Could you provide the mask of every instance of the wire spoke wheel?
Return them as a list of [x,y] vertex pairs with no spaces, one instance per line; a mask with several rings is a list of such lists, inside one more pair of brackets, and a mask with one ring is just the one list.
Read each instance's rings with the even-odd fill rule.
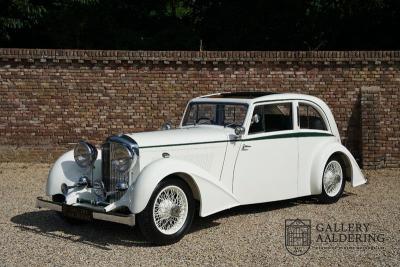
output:
[[343,180],[343,171],[341,165],[338,161],[334,160],[331,160],[327,165],[324,172],[323,179],[323,186],[326,193],[329,197],[335,197],[340,191],[342,186]]
[[177,186],[171,185],[162,189],[158,194],[155,199],[153,207],[153,217],[154,223],[157,229],[162,233],[167,235],[171,235],[176,233],[182,228],[185,223],[186,219],[188,215],[188,200],[183,190]]

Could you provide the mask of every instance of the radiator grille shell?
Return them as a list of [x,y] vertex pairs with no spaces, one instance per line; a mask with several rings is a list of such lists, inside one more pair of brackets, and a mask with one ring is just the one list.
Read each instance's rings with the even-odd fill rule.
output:
[[[106,192],[114,192],[116,189],[116,184],[119,182],[124,182],[129,184],[129,171],[124,173],[119,172],[114,168],[112,163],[114,151],[114,147],[119,144],[115,142],[109,141],[102,145],[102,181],[104,185]],[[117,192],[109,196],[107,200],[111,203],[117,201],[122,197],[125,192]]]

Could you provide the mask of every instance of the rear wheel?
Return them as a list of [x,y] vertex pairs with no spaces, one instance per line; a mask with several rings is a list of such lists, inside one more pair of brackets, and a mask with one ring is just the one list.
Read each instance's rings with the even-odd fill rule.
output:
[[335,157],[331,157],[328,161],[325,167],[322,179],[322,192],[319,198],[321,202],[326,203],[333,203],[337,201],[341,196],[344,190],[345,184],[344,176],[343,174],[344,172],[341,161]]
[[185,182],[179,179],[174,178],[170,178],[160,182],[154,191],[145,209],[141,213],[137,214],[137,222],[140,229],[146,239],[152,243],[161,245],[173,243],[179,241],[187,232],[190,228],[193,220],[195,206],[191,190]]

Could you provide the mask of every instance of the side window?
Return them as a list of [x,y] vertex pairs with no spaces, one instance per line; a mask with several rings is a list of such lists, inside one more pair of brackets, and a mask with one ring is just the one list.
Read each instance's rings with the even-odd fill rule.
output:
[[263,132],[271,132],[278,131],[289,130],[293,129],[292,116],[292,103],[280,103],[278,104],[272,104],[256,106],[253,113],[251,125],[249,131],[250,135],[251,134]]
[[282,103],[280,104],[273,104],[264,106],[264,113],[265,131],[268,132],[287,130],[293,130],[292,115],[292,103]]
[[305,104],[300,104],[299,106],[299,110],[300,128],[304,129],[328,130],[323,119],[320,113],[313,107],[309,105]]

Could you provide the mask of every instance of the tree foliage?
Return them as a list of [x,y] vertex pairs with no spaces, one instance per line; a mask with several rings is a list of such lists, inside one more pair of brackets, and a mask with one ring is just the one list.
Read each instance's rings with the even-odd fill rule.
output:
[[202,39],[203,49],[210,50],[319,50],[335,49],[339,50],[360,49],[399,49],[399,38],[397,32],[400,27],[400,1],[396,0],[282,0],[276,1],[264,0],[241,1],[237,0],[0,0],[0,46],[6,47],[69,48],[102,49],[183,50],[198,50]]
[[30,28],[33,24],[38,23],[38,21],[43,15],[45,11],[44,7],[40,5],[34,4],[29,0],[0,0],[0,36],[1,40],[10,40],[12,32],[16,30]]

